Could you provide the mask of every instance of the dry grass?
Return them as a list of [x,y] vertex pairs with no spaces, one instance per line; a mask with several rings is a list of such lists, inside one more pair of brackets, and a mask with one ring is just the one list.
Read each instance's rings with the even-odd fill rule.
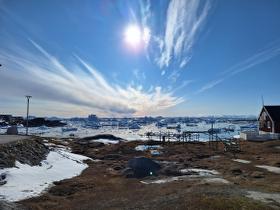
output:
[[[229,180],[232,184],[228,185],[220,184],[206,184],[198,180],[186,180],[178,181],[162,184],[153,184],[147,185],[143,184],[137,179],[128,179],[121,175],[120,170],[114,170],[115,167],[121,168],[125,167],[128,159],[135,156],[150,156],[149,152],[135,152],[133,147],[144,142],[131,142],[97,148],[86,147],[81,148],[76,144],[72,146],[75,151],[94,158],[105,159],[100,162],[89,162],[89,167],[80,176],[59,182],[46,193],[39,197],[19,202],[34,210],[49,209],[55,210],[74,209],[80,210],[99,209],[193,209],[201,209],[220,210],[229,209],[236,210],[243,209],[254,210],[273,209],[274,206],[263,203],[245,197],[247,190],[256,190],[270,192],[280,192],[280,184],[279,175],[271,173],[265,170],[254,167],[255,164],[277,164],[278,160],[280,161],[280,150],[275,148],[275,146],[280,146],[280,142],[276,142],[258,143],[242,142],[242,153],[238,154],[237,158],[253,161],[249,164],[245,164],[232,161],[232,154],[224,153],[221,148],[220,151],[214,151],[210,149],[207,144],[169,144],[163,146],[162,155],[154,158],[158,160],[174,161],[184,168],[191,167],[213,169],[218,170],[223,178]],[[106,159],[107,154],[118,154],[117,159]],[[252,176],[256,171],[263,174],[264,178],[256,178]],[[237,175],[232,172],[235,169],[240,169],[241,173]],[[220,156],[217,158],[210,158],[214,156]]]

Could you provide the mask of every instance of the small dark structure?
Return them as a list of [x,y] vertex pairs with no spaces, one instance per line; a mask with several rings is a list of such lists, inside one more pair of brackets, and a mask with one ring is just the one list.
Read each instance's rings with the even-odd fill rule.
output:
[[12,126],[8,128],[6,134],[9,135],[18,135],[18,131],[17,126]]
[[269,133],[275,133],[279,134],[280,132],[280,107],[279,105],[275,106],[277,105],[273,106],[263,106],[258,119],[259,123],[259,130],[260,132]]
[[157,172],[161,167],[159,164],[152,160],[148,158],[142,157],[135,157],[137,158],[130,159],[128,162],[128,166],[132,171],[133,172],[132,177],[140,178],[148,176],[153,176],[157,174]]

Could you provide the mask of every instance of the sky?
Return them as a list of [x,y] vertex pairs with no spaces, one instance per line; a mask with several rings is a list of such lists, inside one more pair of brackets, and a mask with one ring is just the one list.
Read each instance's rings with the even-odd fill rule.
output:
[[57,116],[62,117],[85,116],[92,114],[109,117],[154,116],[257,115],[261,109],[263,96],[265,104],[280,104],[279,92],[280,86],[280,0],[274,0],[117,0],[59,0],[40,1],[34,0],[0,0],[0,83],[0,113],[9,113],[15,115],[26,115],[26,95],[31,95],[30,114],[37,116]]

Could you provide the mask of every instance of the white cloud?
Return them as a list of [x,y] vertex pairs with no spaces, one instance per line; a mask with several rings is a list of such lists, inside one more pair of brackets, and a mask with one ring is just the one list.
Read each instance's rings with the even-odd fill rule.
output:
[[140,71],[139,69],[134,69],[133,72],[134,77],[139,81],[142,81],[146,79],[146,75],[144,71]]
[[207,90],[211,89],[217,85],[224,81],[224,78],[223,78],[213,81],[210,82],[200,88],[197,92],[197,93],[201,93]]
[[155,87],[148,91],[143,90],[142,86],[134,87],[132,86],[122,87],[116,84],[109,83],[102,74],[86,61],[77,55],[72,63],[61,63],[57,58],[50,54],[42,47],[34,41],[30,40],[32,44],[40,53],[18,47],[11,51],[0,49],[0,58],[4,66],[8,66],[9,70],[5,71],[1,71],[0,84],[0,94],[12,97],[16,97],[20,98],[27,94],[33,95],[33,100],[44,100],[47,105],[58,103],[72,105],[78,107],[84,107],[85,110],[96,109],[100,113],[123,115],[149,115],[176,105],[183,102],[183,98],[176,97],[170,92],[164,90],[160,87]]
[[179,66],[179,68],[182,68],[186,66],[189,61],[190,61],[191,57],[188,57],[184,58],[181,62]]
[[162,39],[165,46],[159,48],[163,48],[160,54],[159,58],[156,59],[158,64],[160,68],[168,67],[171,62],[175,62],[179,63],[179,66],[184,67],[190,58],[192,48],[197,38],[198,33],[206,18],[210,9],[210,5],[208,1],[192,0],[171,0],[168,6],[167,12],[165,33]]
[[174,93],[184,88],[195,81],[191,80],[186,80],[182,82],[181,85],[180,85],[172,90],[173,94]]

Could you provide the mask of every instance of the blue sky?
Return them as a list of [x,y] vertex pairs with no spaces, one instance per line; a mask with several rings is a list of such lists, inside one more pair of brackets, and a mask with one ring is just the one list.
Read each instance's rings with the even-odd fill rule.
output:
[[90,112],[102,116],[141,116],[145,115],[184,116],[219,115],[228,114],[257,115],[261,106],[262,94],[266,104],[279,104],[280,48],[280,0],[274,0],[200,0],[138,0],[104,0],[100,1],[82,0],[41,1],[31,0],[0,0],[0,61],[3,66],[0,69],[0,112],[21,115],[25,114],[25,95],[32,95],[31,104],[31,114],[39,116],[87,116]]

